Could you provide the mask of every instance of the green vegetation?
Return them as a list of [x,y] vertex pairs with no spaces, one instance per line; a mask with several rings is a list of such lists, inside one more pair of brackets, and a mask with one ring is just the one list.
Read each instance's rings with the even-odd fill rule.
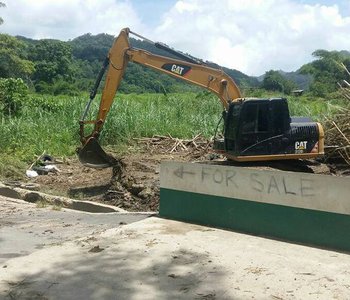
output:
[[[5,7],[5,4],[2,2],[0,2],[0,8],[3,7]],[[3,22],[3,20],[0,16],[0,26]]]
[[[131,94],[127,95],[118,95],[110,113],[101,139],[103,144],[116,144],[130,140],[135,137],[150,136],[157,134],[169,134],[179,137],[187,137],[202,133],[207,136],[211,135],[220,115],[221,109],[219,101],[210,96],[201,97],[197,99],[194,94],[173,94],[166,96],[159,94],[146,94],[142,95]],[[0,153],[14,156],[20,160],[29,161],[45,150],[55,156],[73,155],[78,143],[78,122],[88,96],[82,97],[74,97],[62,96],[58,97],[50,96],[30,95],[20,114],[9,116],[5,114],[0,115],[2,133],[0,137]],[[98,104],[96,100],[94,109],[96,114]]]
[[0,78],[0,112],[6,115],[15,115],[19,113],[21,109],[23,103],[25,103],[28,90],[27,86],[25,84],[22,79],[18,78],[19,79],[12,78],[4,79]]
[[261,87],[264,89],[268,91],[276,91],[284,93],[288,95],[290,94],[292,90],[296,88],[296,84],[290,80],[289,80],[282,76],[282,74],[277,71],[271,70],[267,72],[266,71]]
[[34,72],[34,63],[27,59],[27,48],[26,44],[22,42],[15,38],[5,34],[0,34],[0,78],[20,77],[24,79],[28,79],[30,75]]
[[306,116],[310,117],[314,120],[323,123],[326,118],[330,118],[342,108],[346,105],[343,100],[339,94],[334,94],[334,98],[327,100],[319,97],[315,97],[311,95],[308,95],[300,97],[296,97],[294,96],[288,97],[291,115],[298,116]]
[[[81,91],[89,92],[108,52],[114,40],[113,35],[103,34],[94,35],[86,34],[67,42],[49,39],[35,40],[22,37],[13,37],[0,33],[0,78],[19,77],[26,81],[31,90],[38,93],[56,95],[62,94],[71,96],[78,95]],[[123,93],[155,93],[198,92],[198,88],[167,75],[152,70],[136,64],[129,63],[125,75],[120,87],[119,91]],[[222,69],[242,87],[258,87],[258,79],[246,75],[236,70],[224,68]],[[143,41],[130,38],[130,42],[133,47],[140,48],[155,54],[173,57],[173,55],[157,48],[152,44]],[[207,62],[211,67],[222,68],[216,64]]]
[[306,64],[300,68],[300,72],[306,74],[310,74],[313,76],[313,80],[310,86],[310,90],[313,95],[321,97],[326,97],[330,93],[335,92],[338,88],[337,83],[347,77],[346,71],[342,67],[340,63],[343,63],[349,70],[350,66],[350,52],[346,51],[334,51],[318,50],[313,53],[313,55],[316,59],[310,63]]
[[[14,37],[4,34],[0,34],[0,78],[22,78],[28,85],[32,91],[43,94],[59,95],[63,94],[73,96],[83,91],[88,93],[91,88],[114,39],[113,35],[103,34],[94,35],[86,34],[67,42],[49,39],[35,40],[23,37]],[[309,90],[315,96],[324,98],[329,93],[336,91],[338,81],[344,78],[345,71],[339,63],[350,66],[350,53],[346,51],[334,51],[318,50],[313,53],[315,60],[302,66],[298,71],[288,73],[281,71],[271,70],[258,78],[248,76],[237,70],[226,68],[221,68],[242,88],[262,88],[269,91],[276,91],[288,94],[295,88]],[[136,64],[130,63],[127,69],[119,90],[123,93],[157,93],[198,92],[198,88],[171,77]],[[173,55],[166,52],[145,41],[130,38],[131,45],[136,48],[140,48],[155,54],[173,57]],[[222,67],[212,62],[204,62],[210,66],[216,68]]]

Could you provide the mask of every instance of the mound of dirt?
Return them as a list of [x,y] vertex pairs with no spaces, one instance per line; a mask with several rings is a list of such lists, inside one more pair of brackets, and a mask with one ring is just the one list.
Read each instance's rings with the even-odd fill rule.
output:
[[182,140],[165,137],[156,137],[148,139],[142,139],[138,141],[137,150],[135,150],[135,146],[130,146],[129,154],[119,157],[123,165],[121,173],[111,168],[105,169],[93,169],[85,167],[79,162],[77,158],[72,158],[61,164],[56,164],[60,171],[55,173],[50,173],[46,175],[28,179],[29,183],[34,183],[40,185],[40,191],[51,194],[66,196],[71,198],[101,202],[120,207],[129,211],[157,211],[159,203],[159,174],[160,162],[166,160],[189,161],[205,159],[208,156],[203,154],[207,147],[207,141],[198,136],[192,140]]

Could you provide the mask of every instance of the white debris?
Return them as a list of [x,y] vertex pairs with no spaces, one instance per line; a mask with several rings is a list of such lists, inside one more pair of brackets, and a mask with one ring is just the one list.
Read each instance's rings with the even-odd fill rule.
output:
[[38,173],[36,171],[32,170],[26,170],[26,176],[31,178],[39,176],[38,175]]
[[60,170],[55,166],[57,165],[46,165],[44,168],[47,170],[55,172],[60,172]]

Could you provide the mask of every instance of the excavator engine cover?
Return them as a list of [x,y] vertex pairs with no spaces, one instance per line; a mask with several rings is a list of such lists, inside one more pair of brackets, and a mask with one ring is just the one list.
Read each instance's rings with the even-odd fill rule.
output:
[[78,156],[81,163],[85,166],[93,168],[105,168],[112,167],[113,165],[113,158],[104,151],[98,142],[96,138],[92,137],[90,137],[88,141],[86,143],[82,148],[78,150]]

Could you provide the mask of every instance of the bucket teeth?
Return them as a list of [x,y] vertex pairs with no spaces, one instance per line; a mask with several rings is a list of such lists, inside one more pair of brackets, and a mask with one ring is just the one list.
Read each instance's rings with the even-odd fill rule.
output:
[[112,157],[105,152],[99,144],[96,138],[92,137],[90,137],[86,144],[80,149],[78,151],[78,156],[81,163],[85,166],[93,168],[105,168],[112,167],[113,165],[113,157]]

